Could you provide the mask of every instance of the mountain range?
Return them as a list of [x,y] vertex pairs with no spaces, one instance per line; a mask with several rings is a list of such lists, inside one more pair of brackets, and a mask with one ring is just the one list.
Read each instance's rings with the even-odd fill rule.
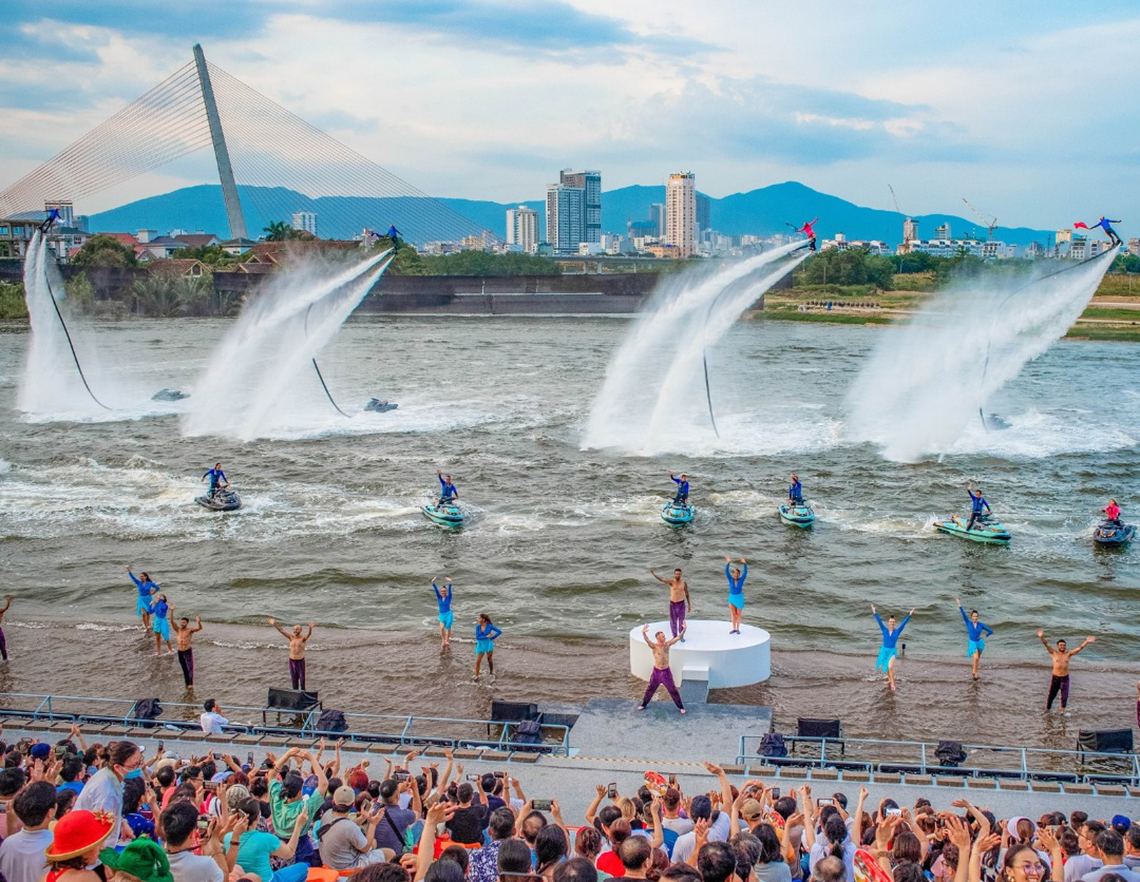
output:
[[[718,198],[710,198],[710,227],[728,236],[780,234],[818,217],[816,231],[822,240],[843,232],[849,240],[879,239],[893,246],[902,241],[902,216],[896,212],[863,207],[792,181]],[[220,185],[196,185],[140,200],[88,217],[91,232],[134,232],[138,229],[204,231],[226,237],[228,229]],[[389,200],[360,197],[310,197],[284,188],[267,189],[238,186],[249,233],[255,238],[272,221],[291,221],[291,216],[263,217],[257,205],[291,206],[291,210],[315,210],[321,237],[350,237],[360,232],[359,224],[346,220],[359,218],[362,204],[376,203],[374,227],[384,230],[393,212],[384,208]],[[665,202],[665,187],[634,185],[604,192],[602,202],[602,231],[625,235],[628,221],[648,220],[651,204]],[[545,203],[541,200],[507,203],[440,197],[439,202],[499,236],[505,235],[505,210],[525,205],[544,215]],[[949,222],[954,238],[987,237],[985,225],[950,213],[917,216],[920,238],[933,238],[935,228]],[[1011,245],[1052,242],[1053,231],[998,226],[994,237]]]

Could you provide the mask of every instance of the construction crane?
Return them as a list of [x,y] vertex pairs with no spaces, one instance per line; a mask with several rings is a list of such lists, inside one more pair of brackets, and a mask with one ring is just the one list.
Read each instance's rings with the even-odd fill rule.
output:
[[963,196],[962,200],[967,206],[986,226],[988,230],[988,237],[991,242],[994,238],[994,231],[997,225],[997,219],[995,216],[988,219],[973,205]]
[[897,213],[901,215],[904,214],[901,210],[899,206],[895,192],[892,185],[888,184],[888,187],[891,193],[892,199]]
[[914,241],[917,237],[917,223],[913,221],[911,217],[902,212],[892,185],[888,184],[894,205],[897,213],[905,218],[903,226],[903,244],[900,249],[900,253],[907,253],[910,249],[910,243]]

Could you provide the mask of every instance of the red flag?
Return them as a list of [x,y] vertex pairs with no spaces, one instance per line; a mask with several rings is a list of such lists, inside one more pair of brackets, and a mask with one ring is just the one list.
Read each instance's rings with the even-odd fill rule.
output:
[[1076,222],[1072,225],[1074,229],[1082,228],[1087,230],[1089,229],[1088,225],[1083,222]]

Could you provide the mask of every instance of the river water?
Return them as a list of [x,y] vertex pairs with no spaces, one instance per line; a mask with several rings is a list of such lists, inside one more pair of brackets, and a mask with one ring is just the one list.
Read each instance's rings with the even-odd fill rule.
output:
[[[1077,726],[1130,725],[1140,640],[1134,593],[1140,584],[1140,551],[1094,552],[1090,532],[1110,494],[1131,514],[1139,497],[1140,349],[1123,344],[1057,343],[988,404],[1013,425],[987,434],[978,422],[949,451],[911,463],[891,463],[875,446],[845,440],[844,396],[883,328],[741,321],[707,355],[720,439],[702,419],[703,397],[654,440],[655,455],[582,448],[590,407],[630,319],[359,317],[350,320],[321,357],[321,370],[340,407],[353,414],[373,395],[399,402],[396,412],[343,417],[330,406],[314,374],[306,373],[252,441],[182,436],[177,404],[148,400],[162,386],[190,390],[228,322],[205,320],[142,320],[73,327],[101,357],[88,373],[94,391],[116,408],[25,416],[14,409],[28,338],[17,326],[0,335],[0,574],[16,602],[4,623],[15,659],[0,675],[0,689],[136,696],[145,682],[172,701],[183,694],[176,663],[153,659],[133,615],[135,591],[121,568],[147,569],[182,612],[203,617],[209,629],[199,637],[200,688],[231,702],[258,704],[267,685],[283,685],[284,643],[263,621],[318,622],[310,666],[323,693],[357,709],[484,714],[492,694],[579,702],[595,694],[635,696],[625,648],[628,629],[666,612],[666,592],[647,569],[685,568],[699,617],[725,617],[724,554],[750,560],[745,621],[772,631],[775,675],[770,684],[719,698],[776,705],[777,718],[826,713],[844,717],[848,733],[936,737],[957,732],[988,740],[1065,744]],[[1073,723],[1039,719],[1049,663],[1034,634],[1038,626],[1073,643],[1092,633],[1099,641],[1074,662]],[[932,520],[967,508],[967,480],[978,482],[1015,539],[1007,549],[979,546],[935,533]],[[884,614],[915,608],[896,698],[869,671],[880,639],[869,610],[873,601]],[[474,616],[485,610],[503,630],[496,687],[467,687]],[[418,509],[437,489],[436,468],[452,473],[470,518],[459,532],[433,527]],[[240,512],[219,516],[192,504],[202,473],[219,458],[246,503]],[[980,687],[970,683],[957,595],[993,628]],[[794,468],[820,518],[810,533],[780,525],[774,511]],[[666,528],[657,515],[671,489],[668,471],[689,472],[698,516],[684,531]],[[430,578],[447,575],[456,583],[456,646],[440,659]]]

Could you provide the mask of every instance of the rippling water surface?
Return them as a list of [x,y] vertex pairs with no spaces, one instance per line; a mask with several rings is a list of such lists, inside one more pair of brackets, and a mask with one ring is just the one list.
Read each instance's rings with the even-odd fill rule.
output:
[[[770,629],[777,649],[873,654],[879,642],[869,603],[886,612],[918,608],[906,636],[911,656],[957,657],[965,651],[956,595],[998,631],[987,660],[1042,661],[1036,627],[1073,639],[1095,632],[1091,660],[1140,663],[1140,631],[1134,595],[1140,581],[1140,549],[1110,555],[1091,548],[1097,511],[1112,494],[1132,516],[1140,505],[1140,383],[1140,349],[1122,344],[1057,343],[989,404],[1013,426],[988,434],[972,425],[948,453],[909,464],[890,463],[875,447],[845,440],[843,397],[883,329],[782,323],[739,322],[708,355],[720,440],[708,425],[702,387],[655,443],[656,456],[581,447],[591,404],[629,320],[613,318],[358,318],[351,320],[321,357],[322,372],[342,408],[357,411],[372,395],[400,402],[398,411],[342,418],[327,402],[314,374],[304,373],[256,442],[182,437],[177,404],[148,400],[159,387],[192,389],[226,323],[194,320],[105,323],[77,328],[102,355],[91,385],[122,405],[110,414],[85,410],[28,416],[14,410],[28,335],[15,328],[0,338],[0,576],[19,602],[11,618],[130,623],[135,595],[121,565],[147,569],[181,609],[214,622],[249,625],[273,614],[282,620],[431,637],[435,612],[430,577],[450,575],[456,584],[457,633],[466,633],[478,611],[488,611],[511,639],[577,638],[619,650],[629,628],[666,608],[664,588],[648,576],[648,567],[684,567],[700,617],[725,613],[724,554],[748,557],[746,620]],[[980,482],[996,512],[1015,535],[1009,549],[983,547],[934,533],[932,520],[967,507],[965,481]],[[418,509],[437,489],[436,468],[452,473],[470,517],[462,531],[447,531],[429,524]],[[201,474],[218,458],[245,499],[242,511],[221,517],[192,504]],[[820,519],[812,532],[782,526],[774,514],[791,469],[797,470]],[[688,471],[698,512],[690,529],[667,529],[657,515],[671,488],[668,471]]]

